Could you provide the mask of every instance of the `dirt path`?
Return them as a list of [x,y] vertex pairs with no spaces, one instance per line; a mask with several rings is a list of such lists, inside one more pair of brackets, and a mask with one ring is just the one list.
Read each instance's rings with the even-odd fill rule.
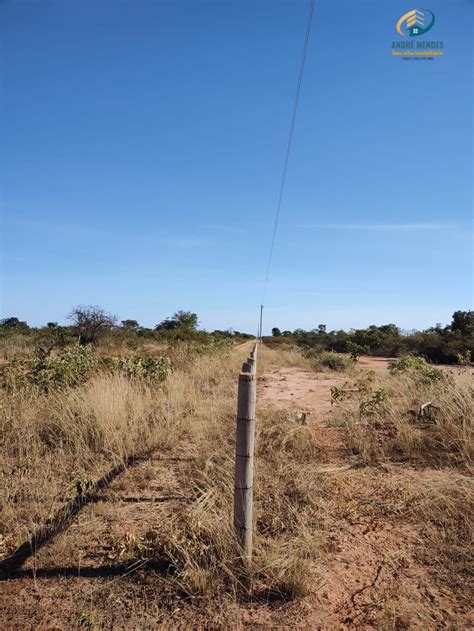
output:
[[270,407],[280,410],[292,410],[298,415],[305,415],[307,423],[313,427],[317,440],[321,447],[321,461],[326,465],[346,465],[348,456],[345,449],[343,432],[340,427],[331,426],[330,421],[334,411],[331,405],[331,387],[340,387],[346,382],[347,376],[337,373],[314,373],[298,367],[283,367],[276,371],[264,374],[259,382],[258,402],[261,407]]
[[331,400],[330,391],[331,387],[340,385],[347,379],[337,374],[313,373],[297,367],[283,367],[276,371],[265,374],[260,379],[258,402],[264,407],[270,406],[280,409],[294,409],[311,413],[313,420],[323,420],[331,411]]
[[[385,479],[416,482],[422,475],[433,475],[433,472],[391,467],[359,469],[353,467],[354,459],[345,447],[344,429],[333,425],[335,411],[331,406],[331,387],[340,386],[347,381],[347,375],[335,373],[315,373],[296,367],[283,367],[263,376],[259,384],[258,405],[293,411],[297,414],[305,413],[321,449],[321,472],[332,478],[337,499],[332,508],[327,527],[329,534],[326,544],[320,584],[315,595],[305,599],[303,621],[294,628],[328,631],[336,629],[465,629],[472,628],[465,605],[458,603],[453,593],[438,586],[423,565],[419,563],[420,533],[411,524],[395,523],[380,510],[385,502],[383,484]],[[389,359],[382,358],[363,358],[360,367],[381,373],[386,372]]]

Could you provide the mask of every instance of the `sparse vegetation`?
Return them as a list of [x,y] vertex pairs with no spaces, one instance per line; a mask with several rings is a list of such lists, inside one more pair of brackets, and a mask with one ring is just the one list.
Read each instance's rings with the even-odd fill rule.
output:
[[452,376],[429,365],[420,358],[406,358],[391,365],[391,376],[363,378],[356,381],[345,389],[334,388],[332,392],[332,401],[341,405],[341,419],[347,429],[350,447],[365,464],[375,464],[386,461],[407,461],[440,466],[448,465],[469,468],[473,456],[472,444],[473,390],[468,374]]

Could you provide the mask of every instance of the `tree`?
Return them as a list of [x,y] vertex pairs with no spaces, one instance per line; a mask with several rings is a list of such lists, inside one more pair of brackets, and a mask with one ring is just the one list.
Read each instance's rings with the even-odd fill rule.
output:
[[116,316],[110,314],[98,306],[78,306],[68,315],[68,319],[72,321],[74,333],[78,336],[81,344],[97,343],[100,339],[116,325],[117,320]]
[[199,322],[198,317],[195,313],[188,311],[184,311],[180,310],[180,311],[175,312],[173,316],[164,320],[155,327],[156,330],[161,331],[166,331],[180,329],[187,332],[194,332],[197,330]]
[[322,333],[326,333],[327,326],[325,325],[327,324],[319,324],[318,327],[318,332],[322,334]]
[[272,336],[277,337],[281,336],[282,335],[281,330],[277,327],[275,327],[271,329]]
[[363,346],[353,342],[349,340],[346,344],[346,351],[350,353],[351,357],[356,362],[361,354],[367,354],[370,352],[370,348],[367,346]]
[[122,327],[128,331],[135,331],[139,328],[139,324],[137,320],[131,319],[125,319],[127,320],[122,320],[121,323]]
[[452,319],[451,330],[454,331],[459,331],[463,335],[472,335],[474,332],[474,311],[460,311],[460,310],[453,313]]
[[16,317],[8,317],[0,320],[0,327],[4,330],[15,332],[24,332],[28,331],[29,327],[25,321],[21,321]]

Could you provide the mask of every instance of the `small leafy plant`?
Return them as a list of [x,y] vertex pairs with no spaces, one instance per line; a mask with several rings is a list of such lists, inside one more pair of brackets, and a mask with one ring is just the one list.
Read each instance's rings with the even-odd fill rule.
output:
[[387,398],[387,393],[384,388],[381,387],[373,391],[368,398],[361,400],[359,404],[359,411],[361,416],[366,416],[374,413],[380,409],[381,405]]
[[73,471],[71,475],[73,482],[75,483],[77,495],[81,497],[91,495],[93,492],[95,487],[93,482],[88,476],[84,470],[80,469]]
[[81,629],[85,629],[88,631],[93,631],[99,628],[99,620],[97,615],[93,611],[89,610],[85,610],[80,613],[79,618],[79,625]]

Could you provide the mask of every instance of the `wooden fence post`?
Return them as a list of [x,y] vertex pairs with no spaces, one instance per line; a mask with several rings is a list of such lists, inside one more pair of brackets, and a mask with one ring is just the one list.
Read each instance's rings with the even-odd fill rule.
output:
[[234,494],[234,526],[246,560],[250,561],[252,554],[252,527],[253,505],[253,475],[255,431],[256,383],[256,375],[254,371],[255,364],[252,357],[252,362],[243,365],[243,372],[239,373],[237,412],[236,445]]

